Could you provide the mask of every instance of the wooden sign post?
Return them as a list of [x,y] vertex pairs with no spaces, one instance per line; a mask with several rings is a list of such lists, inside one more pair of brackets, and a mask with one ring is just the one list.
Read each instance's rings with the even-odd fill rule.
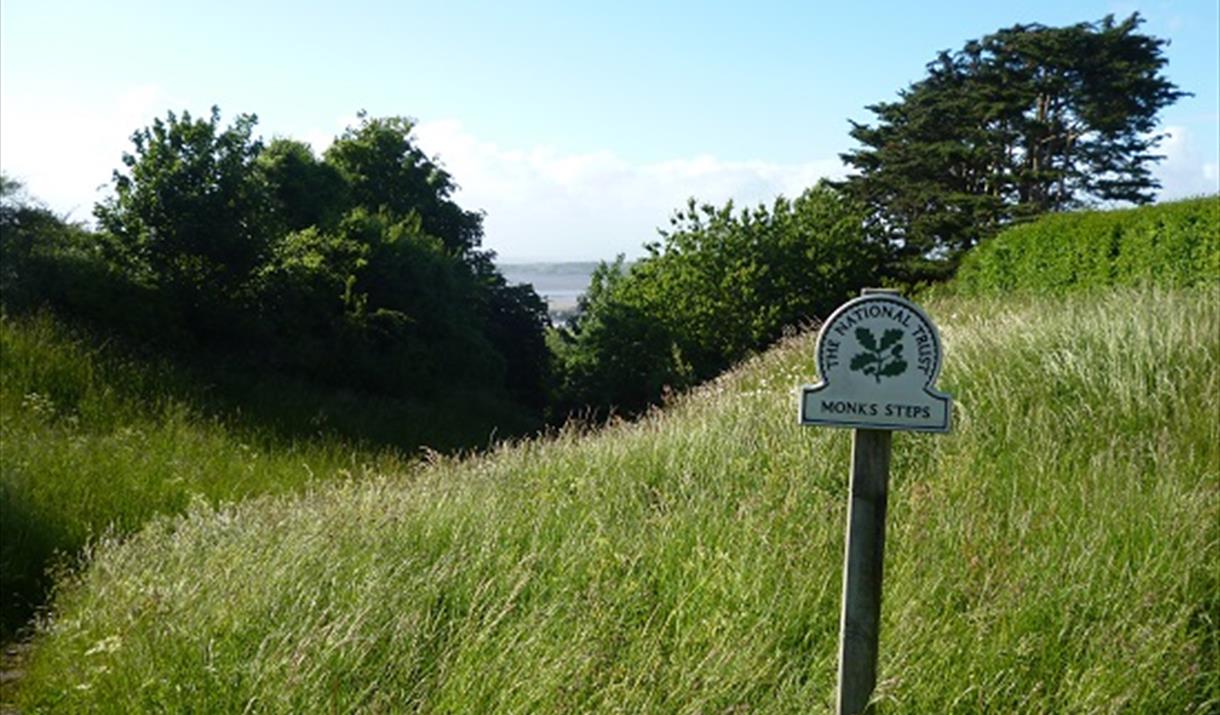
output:
[[869,704],[876,682],[891,438],[892,430],[948,432],[952,399],[933,388],[941,366],[941,346],[936,327],[922,310],[893,291],[867,288],[862,295],[838,308],[822,326],[815,350],[820,383],[800,390],[799,420],[801,424],[854,428],[847,531],[845,549],[838,680],[838,715],[857,715],[871,711]]

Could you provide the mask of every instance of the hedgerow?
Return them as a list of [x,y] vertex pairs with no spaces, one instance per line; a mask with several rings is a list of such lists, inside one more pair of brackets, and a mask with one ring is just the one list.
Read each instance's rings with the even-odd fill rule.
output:
[[954,282],[958,293],[981,294],[1020,291],[1057,293],[1113,286],[1157,285],[1167,287],[1185,287],[1220,282],[1220,195],[1130,209],[1053,214],[1010,229],[983,243],[965,257]]

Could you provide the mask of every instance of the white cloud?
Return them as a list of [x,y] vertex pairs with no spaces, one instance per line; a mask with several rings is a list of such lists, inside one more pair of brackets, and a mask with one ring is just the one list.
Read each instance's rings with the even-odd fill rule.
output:
[[[485,245],[508,259],[607,259],[617,254],[640,255],[644,243],[656,240],[656,228],[666,226],[670,215],[690,197],[719,206],[731,198],[740,206],[769,201],[779,194],[793,197],[822,177],[841,177],[845,170],[837,158],[795,162],[729,161],[707,154],[647,162],[631,161],[610,150],[566,154],[552,147],[506,148],[473,135],[454,119],[420,123],[415,133],[426,152],[440,158],[460,187],[455,198],[466,208],[487,211]],[[134,87],[112,101],[86,105],[53,98],[5,95],[0,105],[0,169],[25,183],[29,193],[76,220],[89,220],[93,204],[106,195],[112,171],[119,166],[122,152],[130,149],[129,135],[177,103],[157,86]],[[1187,126],[1167,126],[1159,152],[1167,157],[1153,169],[1162,184],[1161,200],[1220,192],[1220,157],[1207,156]],[[320,154],[344,128],[357,122],[355,116],[341,116],[331,128],[302,132],[299,137],[311,143]],[[264,134],[275,135],[274,127],[262,127]]]
[[[487,211],[485,245],[509,259],[608,259],[620,252],[639,256],[643,244],[656,239],[656,230],[691,196],[718,205],[731,198],[741,205],[772,200],[778,193],[793,196],[822,177],[843,175],[838,159],[804,162],[725,161],[709,154],[650,162],[632,162],[609,150],[567,154],[550,147],[506,148],[474,136],[455,120],[420,123],[415,133],[423,150],[440,158],[460,186],[456,198],[465,208]],[[112,172],[119,167],[122,153],[131,149],[129,135],[179,103],[157,86],[138,86],[109,101],[73,102],[55,97],[6,95],[0,106],[0,169],[23,182],[29,194],[74,220],[90,221],[93,204],[108,195]],[[345,127],[358,123],[356,116],[342,116],[328,129],[321,127],[290,134],[306,141],[320,154]],[[278,135],[277,127],[259,126],[265,136]]]
[[113,171],[121,166],[121,154],[131,148],[129,138],[136,129],[148,124],[172,104],[161,88],[149,85],[134,87],[111,101],[93,105],[85,105],[51,96],[5,96],[0,105],[0,166],[6,174],[23,182],[29,194],[74,220],[90,220],[94,203],[104,197]]
[[1218,168],[1218,156],[1206,157],[1198,147],[1190,131],[1183,125],[1165,126],[1162,132],[1168,135],[1159,145],[1157,152],[1165,157],[1152,172],[1162,185],[1158,199],[1167,200],[1220,192],[1220,172]]
[[703,202],[721,204],[730,198],[742,206],[771,200],[777,195],[795,196],[822,177],[839,177],[844,171],[838,159],[788,163],[753,161],[727,161],[708,155],[649,162],[631,162],[611,151],[565,154],[545,145],[525,150],[504,148],[474,136],[455,120],[424,122],[415,129],[420,146],[431,155],[438,156],[461,188],[455,197],[464,207],[487,211],[485,245],[510,260],[611,258],[619,252],[639,256],[643,244],[656,239],[656,228],[667,225],[670,214],[692,196]]
[[311,127],[299,133],[288,133],[288,137],[309,143],[316,155],[321,156],[325,151],[347,128],[357,126],[361,123],[357,114],[353,113],[337,117],[334,121],[330,129],[322,129],[315,127]]

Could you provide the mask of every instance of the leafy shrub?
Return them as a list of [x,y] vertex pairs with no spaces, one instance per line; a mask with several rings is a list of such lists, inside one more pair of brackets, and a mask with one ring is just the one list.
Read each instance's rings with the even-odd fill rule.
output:
[[47,305],[59,313],[147,342],[193,354],[201,351],[333,385],[392,397],[427,396],[459,386],[508,394],[540,411],[543,402],[549,362],[544,339],[546,306],[531,288],[509,286],[482,249],[482,213],[463,209],[452,200],[453,179],[414,144],[412,120],[400,117],[370,118],[363,114],[319,159],[307,144],[279,137],[266,146],[254,134],[256,116],[243,114],[225,128],[215,107],[207,119],[173,113],[132,134],[133,150],[122,157],[123,167],[114,173],[114,195],[95,208],[101,232],[69,226],[44,210],[17,202],[19,186],[6,179],[3,248],[5,268],[0,280],[6,308],[24,311]]
[[779,337],[786,327],[824,315],[876,276],[877,249],[863,240],[859,210],[828,185],[818,185],[792,201],[779,197],[769,209],[765,205],[735,213],[732,202],[721,208],[691,203],[672,218],[670,230],[662,233],[662,242],[647,246],[650,255],[626,269],[621,261],[600,267],[572,325],[554,337],[559,375],[559,404],[567,408],[590,406],[634,411],[658,399],[667,387],[680,388],[710,377]]
[[195,119],[186,111],[179,118],[173,112],[131,135],[135,152],[122,154],[125,171],[114,173],[115,194],[94,209],[116,263],[131,274],[154,285],[189,293],[187,300],[231,300],[265,258],[272,237],[269,230],[270,201],[266,187],[254,165],[263,145],[251,135],[257,120],[254,115],[240,115],[230,128],[221,129],[219,110],[213,106],[209,119]]
[[967,294],[996,293],[1017,290],[1058,292],[1121,285],[1152,284],[1169,287],[1184,287],[1220,281],[1220,195],[1124,210],[1077,212],[1045,216],[1033,222],[1008,229],[967,254],[955,279],[955,289]]
[[568,329],[555,330],[550,337],[556,364],[555,372],[557,381],[554,408],[558,414],[585,407],[637,411],[660,397],[667,386],[681,387],[693,382],[692,369],[684,358],[673,334],[662,321],[645,294],[650,287],[643,273],[629,272],[621,256],[613,264],[602,263],[592,274],[589,289],[580,302],[580,310]]

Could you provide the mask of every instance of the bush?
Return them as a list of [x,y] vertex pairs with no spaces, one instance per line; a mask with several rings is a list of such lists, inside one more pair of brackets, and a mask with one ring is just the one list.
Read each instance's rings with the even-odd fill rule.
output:
[[1124,210],[1079,212],[1051,215],[1007,230],[966,255],[953,285],[964,294],[1000,293],[1015,290],[1051,292],[1149,284],[1170,287],[1187,287],[1220,281],[1220,195]]
[[22,311],[47,306],[67,317],[189,355],[199,353],[317,381],[394,398],[431,396],[456,387],[507,394],[541,413],[549,361],[544,339],[546,306],[531,288],[509,286],[480,245],[483,215],[453,202],[454,180],[414,144],[411,119],[366,117],[339,137],[320,160],[307,144],[279,137],[266,146],[254,134],[256,117],[240,114],[230,127],[222,127],[216,107],[206,119],[173,113],[132,134],[133,150],[122,157],[123,167],[114,174],[115,194],[95,208],[101,230],[95,234],[21,201],[19,184],[4,180],[3,295],[6,308]]
[[671,231],[661,233],[664,241],[648,246],[649,255],[626,270],[622,262],[602,266],[593,277],[591,288],[571,326],[555,336],[559,377],[559,404],[566,408],[589,406],[634,411],[658,399],[668,387],[677,389],[711,377],[779,337],[786,327],[823,316],[874,278],[878,260],[876,248],[863,240],[861,213],[832,188],[821,184],[792,201],[780,197],[771,205],[735,213],[731,203],[721,208],[691,203],[673,217]]
[[271,204],[267,186],[255,163],[264,146],[251,135],[257,120],[254,115],[240,115],[229,129],[221,129],[219,109],[213,106],[209,119],[195,119],[186,111],[179,118],[173,112],[131,135],[135,153],[123,153],[125,171],[114,173],[115,194],[94,209],[114,261],[129,274],[151,284],[177,291],[187,303],[237,301],[252,273],[264,262],[272,237],[270,229]]

